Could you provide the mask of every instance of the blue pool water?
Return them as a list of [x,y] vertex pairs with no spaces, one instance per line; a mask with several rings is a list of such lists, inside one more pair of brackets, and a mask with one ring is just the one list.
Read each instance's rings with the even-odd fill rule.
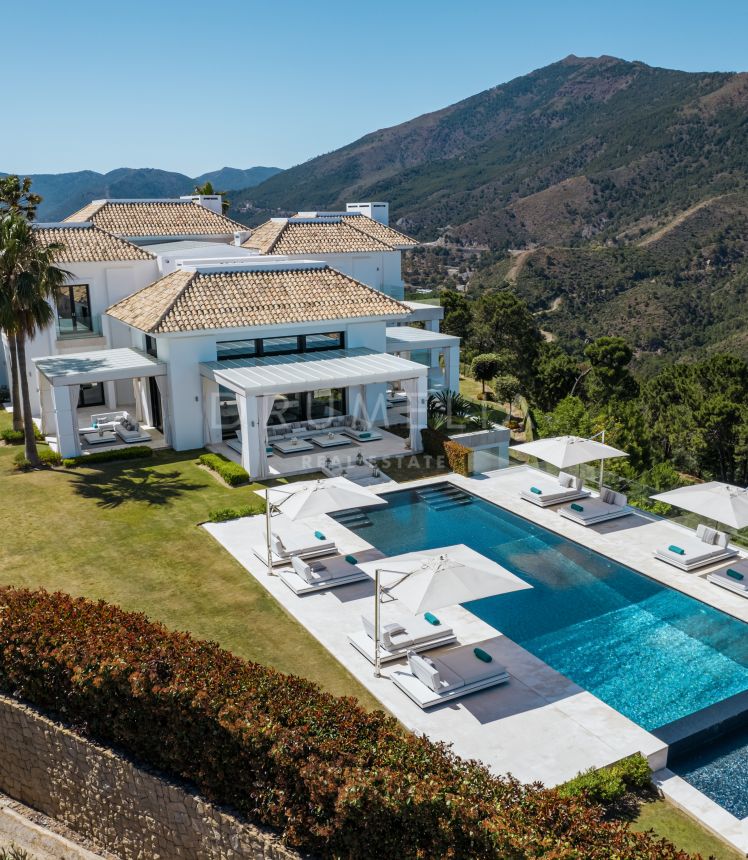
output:
[[748,817],[748,727],[710,743],[705,747],[691,752],[673,762],[668,761],[668,767],[738,818]]
[[626,567],[476,497],[450,498],[455,489],[447,483],[426,491],[427,501],[415,490],[405,490],[386,495],[387,507],[367,511],[361,527],[348,517],[349,527],[360,528],[360,535],[387,555],[463,543],[501,564],[533,585],[532,589],[466,604],[466,608],[536,656],[646,729],[654,729],[748,689],[748,629],[744,623],[687,596],[667,588]]

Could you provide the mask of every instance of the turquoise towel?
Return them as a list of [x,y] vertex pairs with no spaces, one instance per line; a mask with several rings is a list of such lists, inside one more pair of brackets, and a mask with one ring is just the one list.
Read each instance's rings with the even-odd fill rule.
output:
[[358,563],[356,558],[352,555],[346,555],[345,558],[346,562],[347,562],[352,565],[356,565]]
[[362,439],[368,439],[372,436],[370,432],[361,432],[363,433],[359,433],[359,438]]
[[314,533],[315,537],[319,540],[326,540],[326,536],[319,530]]
[[572,503],[570,506],[572,510],[576,511],[581,512],[584,510],[583,506],[576,503]]
[[436,616],[429,612],[426,612],[424,616],[425,620],[429,623],[435,626],[440,625],[440,620]]
[[668,550],[676,554],[681,555],[685,555],[685,550],[675,545],[669,545]]
[[726,571],[726,575],[736,580],[744,580],[744,575],[738,571],[731,568]]
[[542,494],[542,490],[534,486],[530,488],[530,492],[534,494],[540,495]]
[[473,650],[476,657],[480,660],[485,663],[489,663],[493,660],[492,656],[482,649],[476,646]]

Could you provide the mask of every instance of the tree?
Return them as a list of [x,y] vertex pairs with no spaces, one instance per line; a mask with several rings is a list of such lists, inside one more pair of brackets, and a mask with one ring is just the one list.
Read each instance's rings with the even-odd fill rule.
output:
[[577,397],[569,396],[560,401],[550,415],[546,416],[542,423],[543,436],[575,435],[589,438],[595,431],[595,423],[592,416],[588,411],[583,401]]
[[211,182],[207,181],[201,185],[195,186],[194,193],[200,195],[221,195],[222,199],[222,212],[225,214],[230,208],[230,201],[225,196],[227,192],[223,191],[215,191]]
[[501,362],[499,356],[493,353],[487,353],[476,356],[471,362],[470,373],[476,381],[481,382],[483,399],[485,399],[485,389],[486,383],[492,379],[498,374],[501,367]]
[[533,388],[534,395],[533,399],[540,409],[547,412],[553,409],[559,401],[571,393],[579,371],[577,362],[554,343],[545,343],[541,346]]
[[598,403],[604,403],[614,397],[621,399],[630,399],[638,395],[638,386],[629,369],[633,353],[630,347],[622,337],[600,337],[585,348],[585,356],[591,364],[591,371],[586,380],[586,390],[591,400]]
[[535,368],[542,338],[535,319],[525,303],[515,295],[507,290],[486,292],[476,300],[473,318],[473,333],[470,339],[471,345],[481,352],[508,353],[512,358],[512,365],[506,370],[517,376],[528,388],[531,384],[535,373]]
[[468,340],[472,326],[472,314],[469,301],[461,294],[455,291],[449,290],[443,292],[441,297],[444,310],[444,319],[442,325],[442,332]]
[[32,181],[28,176],[22,180],[15,174],[0,178],[0,215],[10,212],[22,214],[29,220],[33,220],[36,216],[37,207],[42,202],[42,197],[31,192]]
[[499,376],[494,380],[493,385],[499,403],[509,403],[508,420],[512,421],[512,409],[514,401],[519,394],[522,388],[522,384],[516,376],[509,374],[504,374]]
[[61,248],[56,243],[44,247],[38,243],[28,220],[19,212],[9,212],[0,221],[0,324],[9,338],[13,340],[17,359],[19,387],[13,393],[15,402],[20,388],[23,417],[23,426],[26,458],[33,467],[40,463],[36,445],[34,424],[32,415],[26,366],[26,341],[34,336],[37,330],[50,324],[54,317],[50,301],[56,289],[64,284],[70,274],[54,266],[54,256]]

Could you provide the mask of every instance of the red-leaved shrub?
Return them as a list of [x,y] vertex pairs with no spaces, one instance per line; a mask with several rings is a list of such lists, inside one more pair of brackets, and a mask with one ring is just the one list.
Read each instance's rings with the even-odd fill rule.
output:
[[288,844],[326,858],[401,858],[466,858],[501,860],[524,858],[611,860],[682,860],[687,856],[666,843],[630,831],[625,824],[603,821],[602,809],[581,797],[562,797],[555,791],[494,776],[477,763],[460,760],[445,747],[410,734],[382,712],[366,713],[352,699],[334,697],[310,682],[239,659],[214,644],[168,630],[139,614],[63,594],[0,588],[0,689],[59,717],[97,741],[114,745],[140,761],[189,781],[214,801],[229,805],[256,822],[282,832]]

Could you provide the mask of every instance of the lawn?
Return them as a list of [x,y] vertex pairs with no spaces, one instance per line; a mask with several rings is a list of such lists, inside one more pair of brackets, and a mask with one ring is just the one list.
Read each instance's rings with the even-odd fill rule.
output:
[[[101,598],[131,610],[141,611],[165,624],[217,642],[242,657],[310,678],[332,693],[357,696],[368,708],[376,704],[373,698],[331,655],[279,606],[271,596],[199,526],[212,509],[237,506],[257,499],[249,488],[228,489],[195,463],[196,453],[165,452],[142,462],[103,464],[95,468],[20,473],[13,470],[12,461],[19,448],[0,446],[0,535],[0,583],[61,590],[91,598]],[[9,421],[7,413],[0,413],[0,427]]]
[[745,856],[718,839],[683,812],[665,800],[643,803],[638,816],[631,826],[636,830],[642,831],[652,829],[660,836],[666,838],[682,849],[694,854],[701,854],[703,858],[712,856],[717,860],[736,860]]

